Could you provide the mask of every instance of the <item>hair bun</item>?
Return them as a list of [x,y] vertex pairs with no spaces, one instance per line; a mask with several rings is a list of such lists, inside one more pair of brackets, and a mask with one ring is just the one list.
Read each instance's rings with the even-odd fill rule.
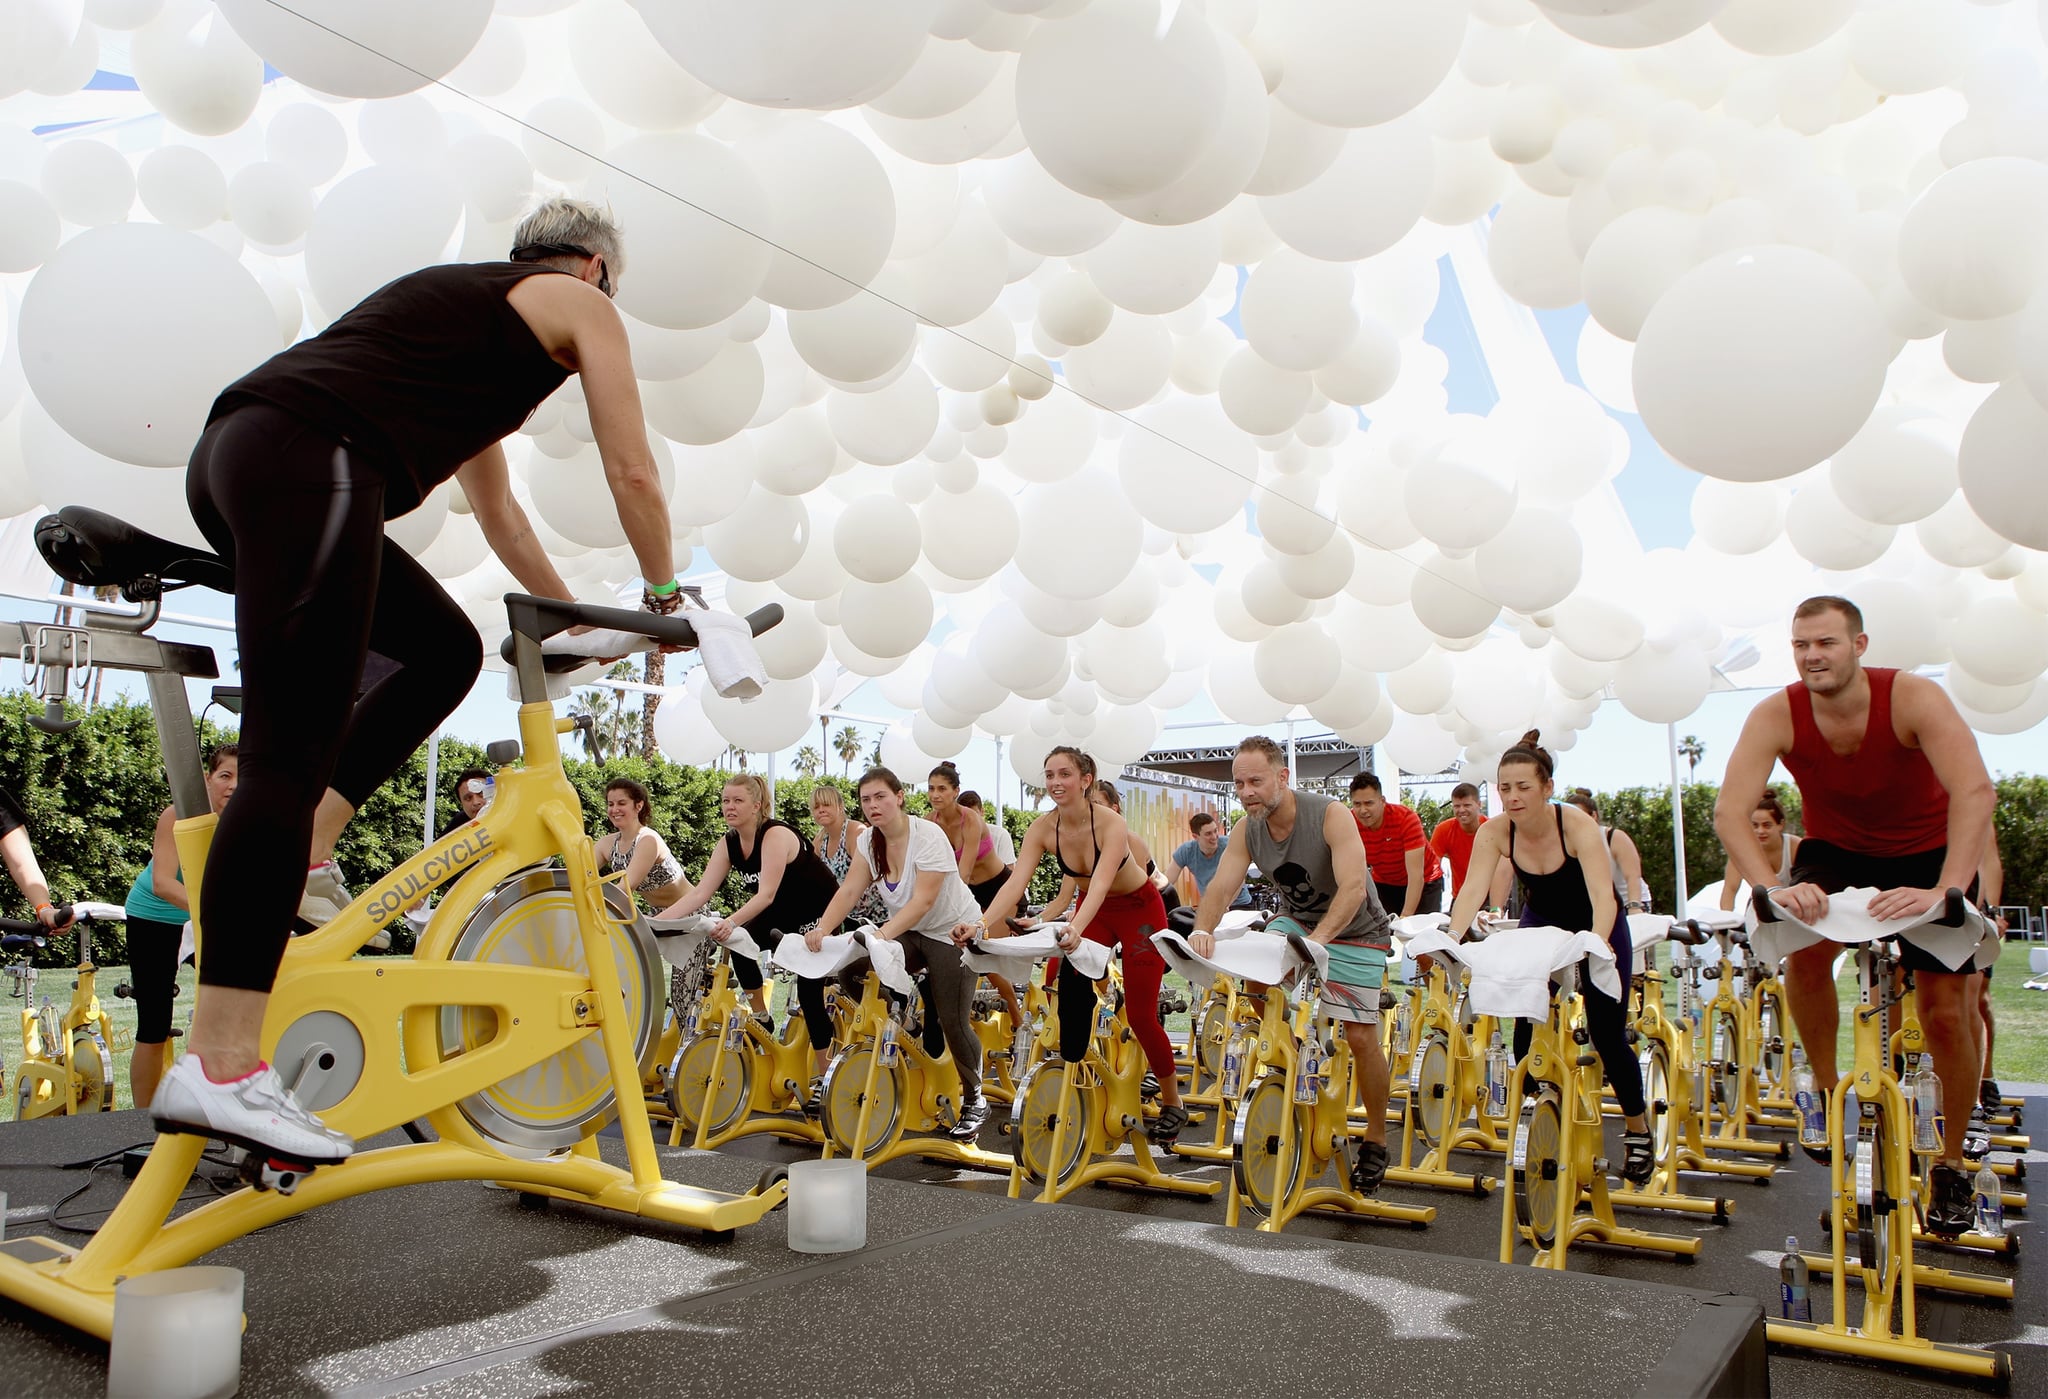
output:
[[1518,741],[1518,746],[1539,747],[1541,740],[1540,730],[1532,729],[1524,733]]

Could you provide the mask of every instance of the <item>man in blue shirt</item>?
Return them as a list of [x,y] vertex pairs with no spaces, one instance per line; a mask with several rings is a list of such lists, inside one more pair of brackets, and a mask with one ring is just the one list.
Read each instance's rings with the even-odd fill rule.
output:
[[[1221,821],[1210,812],[1199,812],[1189,820],[1193,838],[1180,845],[1171,855],[1163,872],[1169,884],[1177,884],[1181,871],[1186,870],[1194,877],[1199,895],[1205,892],[1220,865],[1225,830]],[[1248,889],[1241,887],[1230,908],[1244,908],[1252,906]]]

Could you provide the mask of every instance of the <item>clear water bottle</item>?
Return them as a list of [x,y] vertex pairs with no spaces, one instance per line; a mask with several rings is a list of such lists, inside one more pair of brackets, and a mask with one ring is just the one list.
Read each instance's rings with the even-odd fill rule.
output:
[[1099,1037],[1106,1037],[1111,1033],[1114,1017],[1114,1006],[1109,998],[1099,998],[1094,1027],[1094,1034]]
[[1925,1053],[1916,1056],[1917,1064],[1910,1077],[1913,1120],[1913,1151],[1920,1155],[1930,1155],[1939,1151],[1942,1144],[1939,1116],[1939,1083]]
[[1224,1050],[1221,1079],[1219,1087],[1220,1096],[1227,1100],[1236,1099],[1241,1095],[1244,1066],[1249,1044],[1243,1032],[1235,1032],[1228,1037]]
[[1028,1023],[1018,1029],[1013,1045],[1011,1060],[1011,1072],[1013,1079],[1020,1080],[1030,1067],[1032,1052],[1040,1021]]
[[495,798],[496,785],[494,776],[487,775],[483,780],[483,802],[478,815],[486,814],[491,808]]
[[1485,1065],[1486,1115],[1495,1118],[1502,1117],[1506,1112],[1508,1087],[1512,1069],[1508,1053],[1500,1031],[1496,1027],[1486,1053]]
[[700,1005],[693,1002],[685,1015],[681,1035],[682,1039],[687,1040],[694,1038],[698,1031],[700,1020]]
[[900,1053],[900,1047],[898,1043],[898,1026],[892,1015],[885,1020],[881,1032],[878,1052],[881,1065],[885,1067],[893,1067],[897,1064]]
[[1717,1063],[1724,1062],[1727,1058],[1727,1037],[1728,1021],[1724,1018],[1717,1018],[1712,1035],[1710,1059]]
[[1311,1034],[1304,1044],[1298,1063],[1294,1095],[1297,1104],[1312,1105],[1317,1101],[1320,1090],[1320,1080],[1324,1059],[1318,1035]]
[[1778,1263],[1781,1289],[1781,1319],[1810,1323],[1812,1319],[1809,1289],[1809,1266],[1801,1254],[1796,1236],[1789,1236],[1786,1241],[1785,1252]]
[[1396,1010],[1393,1045],[1393,1053],[1397,1057],[1407,1054],[1411,1029],[1410,999],[1404,996],[1398,1003]]
[[2001,1185],[1987,1158],[1980,1166],[1974,1178],[1973,1189],[1975,1216],[1975,1232],[1980,1235],[1996,1238],[2005,1236]]
[[723,1028],[723,1047],[729,1051],[738,1051],[744,1046],[746,1038],[746,1014],[736,1006],[727,1016]]
[[1794,1098],[1800,1122],[1799,1133],[1802,1146],[1821,1147],[1827,1144],[1827,1100],[1819,1089],[1812,1068],[1800,1060],[1794,1070]]

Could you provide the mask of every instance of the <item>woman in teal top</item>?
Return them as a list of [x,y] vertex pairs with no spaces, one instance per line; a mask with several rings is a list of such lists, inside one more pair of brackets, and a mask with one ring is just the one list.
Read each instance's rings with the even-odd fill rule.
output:
[[[137,1026],[130,1068],[131,1095],[136,1108],[149,1108],[163,1074],[174,1001],[179,949],[191,912],[174,837],[175,808],[166,806],[155,826],[151,859],[139,873],[125,900],[126,926],[133,994],[137,1009]],[[211,811],[217,816],[237,787],[238,749],[233,743],[215,748],[208,761],[206,784]]]

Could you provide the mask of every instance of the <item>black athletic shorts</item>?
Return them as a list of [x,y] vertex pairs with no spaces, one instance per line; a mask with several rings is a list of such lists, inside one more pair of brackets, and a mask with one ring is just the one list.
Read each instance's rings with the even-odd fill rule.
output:
[[[1850,888],[1869,887],[1879,889],[1936,887],[1946,858],[1946,846],[1902,856],[1873,856],[1847,850],[1810,836],[1802,840],[1788,880],[1791,884],[1813,883],[1831,895]],[[1951,973],[1950,967],[1904,938],[1899,940],[1902,966],[1914,972]],[[1975,957],[1954,974],[1969,974],[1982,969]],[[1974,876],[1965,894],[1975,900],[1977,883]]]

